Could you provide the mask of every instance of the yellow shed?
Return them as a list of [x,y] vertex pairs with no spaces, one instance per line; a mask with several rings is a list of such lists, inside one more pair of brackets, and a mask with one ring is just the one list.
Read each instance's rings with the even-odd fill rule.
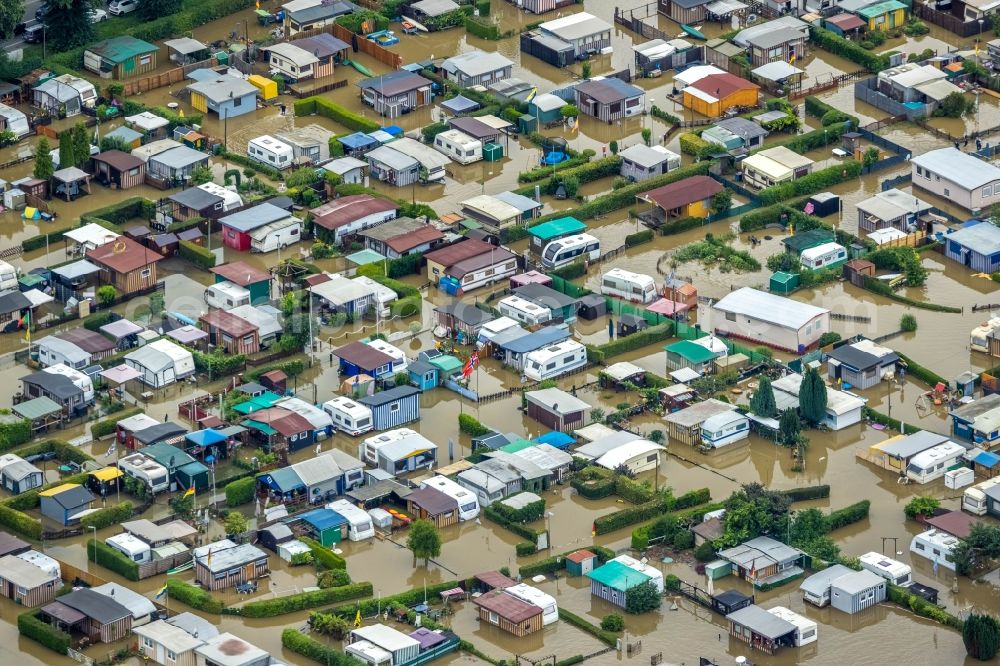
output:
[[901,27],[906,23],[907,6],[897,0],[886,0],[859,10],[857,14],[868,23],[868,29],[886,31]]
[[266,101],[278,96],[278,87],[276,82],[260,75],[255,74],[248,77],[248,82],[258,88],[262,99]]
[[751,82],[729,73],[710,75],[696,81],[685,88],[683,92],[683,105],[707,117],[720,117],[729,109],[735,107],[757,107],[759,86]]
[[204,95],[193,91],[191,92],[190,103],[194,109],[203,113],[207,113],[207,101]]

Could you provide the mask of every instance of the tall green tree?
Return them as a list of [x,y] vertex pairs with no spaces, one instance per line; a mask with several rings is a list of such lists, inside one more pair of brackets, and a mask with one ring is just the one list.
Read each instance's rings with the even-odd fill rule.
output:
[[73,129],[74,161],[73,166],[81,167],[89,160],[90,156],[91,136],[90,132],[84,123],[80,122],[75,125]]
[[733,493],[724,503],[725,510],[723,535],[714,545],[718,548],[732,547],[758,536],[769,534],[783,536],[786,531],[790,501],[787,496],[769,490],[759,483],[751,483],[743,486],[741,490]]
[[415,559],[420,558],[424,559],[425,566],[430,558],[439,556],[441,552],[442,540],[439,530],[432,522],[422,519],[414,521],[410,526],[407,541],[407,548],[411,550]]
[[173,14],[181,10],[183,4],[182,0],[140,0],[137,10],[139,17],[146,21],[149,21]]
[[43,136],[40,139],[36,147],[33,174],[35,178],[48,181],[51,178],[54,171],[54,164],[53,159],[50,153],[51,149],[47,138]]
[[1000,623],[995,616],[973,613],[965,621],[962,634],[967,654],[975,659],[982,661],[992,660],[1000,649]]
[[662,602],[662,596],[658,591],[655,585],[650,579],[638,585],[627,590],[626,597],[626,604],[625,608],[627,612],[636,614],[651,611],[659,608]]
[[826,417],[827,395],[827,388],[818,371],[814,368],[809,368],[806,372],[800,385],[799,397],[800,407],[803,418],[814,425],[823,421]]
[[784,446],[792,446],[797,442],[801,429],[801,425],[799,417],[795,409],[786,409],[781,414],[779,421],[779,439]]
[[59,161],[59,168],[65,168],[75,165],[75,146],[73,133],[71,129],[67,129],[62,132],[59,137],[59,145],[58,149]]
[[56,51],[64,51],[93,42],[95,37],[95,29],[89,18],[88,13],[92,6],[91,0],[46,0],[44,4],[50,9],[43,20],[46,30],[45,36],[49,48]]
[[23,0],[0,0],[0,36],[7,38],[13,36],[15,27],[21,22],[25,7]]
[[761,377],[758,387],[751,399],[750,404],[750,409],[753,414],[763,418],[774,418],[777,414],[777,409],[773,390],[770,379],[766,377]]

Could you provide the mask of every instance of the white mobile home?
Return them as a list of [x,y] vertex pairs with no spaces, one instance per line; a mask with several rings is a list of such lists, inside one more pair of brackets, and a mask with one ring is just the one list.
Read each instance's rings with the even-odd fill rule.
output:
[[803,595],[803,600],[808,602],[818,607],[825,607],[831,603],[831,587],[834,581],[844,576],[855,573],[855,571],[841,564],[835,564],[811,575],[803,581],[799,588]]
[[653,302],[657,297],[655,281],[652,277],[618,268],[613,268],[605,273],[602,277],[601,290],[602,294],[644,304]]
[[121,553],[131,561],[138,563],[150,562],[152,558],[150,545],[129,533],[125,532],[120,534],[115,535],[106,539],[106,544],[111,548]]
[[455,129],[440,133],[436,136],[434,142],[434,148],[449,158],[461,164],[469,164],[483,159],[483,142]]
[[371,409],[343,396],[339,396],[324,403],[322,409],[331,416],[334,427],[353,436],[358,436],[372,429],[372,414]]
[[269,135],[263,135],[250,140],[247,147],[247,154],[250,159],[278,169],[285,169],[291,167],[294,163],[294,152],[291,146]]
[[989,499],[987,492],[1000,484],[1000,476],[996,476],[985,481],[970,487],[964,491],[961,505],[962,510],[972,514],[981,516],[986,514],[988,510]]
[[91,355],[72,342],[53,336],[43,338],[37,343],[38,361],[42,368],[60,364],[64,364],[75,369],[82,369],[89,365],[91,360]]
[[749,420],[747,416],[736,411],[728,411],[708,418],[702,425],[701,435],[703,445],[713,449],[720,448],[749,437]]
[[314,434],[317,439],[323,439],[328,433],[332,433],[332,418],[327,412],[306,401],[296,397],[288,397],[277,401],[274,406],[293,412],[304,418],[312,426]]
[[267,224],[250,232],[251,248],[252,252],[266,253],[281,249],[298,242],[301,237],[301,223],[297,218],[291,217]]
[[423,180],[430,182],[443,180],[445,176],[445,167],[450,164],[450,159],[433,148],[407,137],[403,137],[393,141],[390,145],[392,149],[417,161],[425,174]]
[[914,536],[910,545],[910,554],[920,556],[948,569],[954,571],[956,567],[952,554],[954,549],[960,541],[957,537],[937,529],[932,529]]
[[542,253],[541,264],[547,268],[557,268],[578,261],[595,261],[600,258],[600,240],[590,234],[579,234],[558,239],[546,245]]
[[822,334],[830,330],[830,310],[748,287],[743,287],[714,302],[698,302],[698,320],[704,330],[719,333],[784,350],[801,353],[817,342]]
[[13,133],[18,140],[30,133],[30,126],[27,117],[24,113],[5,104],[0,104],[0,118],[2,121],[0,124],[4,129]]
[[585,345],[572,340],[568,340],[528,353],[525,358],[524,371],[525,376],[536,381],[540,381],[557,376],[569,371],[585,366],[587,362],[587,351]]
[[408,367],[407,358],[404,352],[397,347],[383,340],[375,338],[368,341],[365,344],[389,356],[393,359],[391,372],[395,373],[406,372]]
[[551,310],[513,294],[503,299],[498,302],[497,309],[502,315],[529,325],[537,325],[551,320],[552,316]]
[[377,467],[379,459],[378,454],[379,449],[390,443],[402,440],[408,437],[420,435],[417,432],[409,428],[400,428],[377,434],[365,439],[359,445],[359,450],[358,457],[365,463]]
[[905,587],[912,582],[912,570],[910,566],[873,551],[863,554],[858,558],[862,568],[881,576],[894,585]]
[[796,627],[793,639],[795,647],[800,647],[816,641],[818,637],[818,626],[816,622],[785,607],[779,606],[767,610],[767,612],[791,624]]
[[918,454],[911,459],[906,469],[906,476],[916,483],[925,484],[942,477],[954,465],[959,463],[965,451],[963,447],[951,441],[947,441]]
[[57,364],[43,369],[42,372],[50,374],[61,375],[71,380],[75,386],[83,392],[83,399],[85,404],[91,404],[94,400],[95,396],[93,382],[92,378],[88,375],[81,371],[63,364]]
[[522,583],[510,587],[504,588],[504,593],[508,594],[542,609],[542,613],[543,627],[557,622],[559,618],[557,602],[555,598],[539,589]]
[[209,307],[227,311],[240,306],[249,305],[251,301],[251,291],[227,281],[222,281],[207,287],[204,293],[204,297],[205,301]]
[[374,528],[371,517],[367,512],[348,501],[343,499],[339,499],[327,504],[326,508],[333,510],[348,520],[348,536],[350,541],[362,541],[374,537]]
[[166,468],[140,453],[136,453],[120,459],[117,464],[124,474],[144,482],[151,490],[155,494],[169,489],[169,474]]
[[800,263],[803,268],[810,270],[815,270],[830,267],[835,267],[843,263],[847,260],[847,249],[838,243],[830,242],[811,248],[802,251],[800,255]]
[[465,488],[447,477],[437,475],[421,482],[420,487],[432,487],[454,499],[458,504],[459,521],[464,521],[476,519],[480,512],[480,506],[475,492]]

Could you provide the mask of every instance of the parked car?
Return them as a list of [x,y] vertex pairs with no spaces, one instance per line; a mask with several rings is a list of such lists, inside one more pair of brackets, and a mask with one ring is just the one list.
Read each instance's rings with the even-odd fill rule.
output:
[[22,36],[23,41],[26,43],[42,43],[44,27],[42,24],[36,24],[26,28]]
[[95,23],[95,24],[108,19],[108,14],[105,10],[98,8],[93,8],[88,11],[88,15],[91,23]]
[[120,16],[135,11],[138,7],[138,0],[115,0],[110,4],[109,8],[111,15]]
[[50,9],[47,4],[41,4],[35,13],[35,19],[40,22],[43,22]]

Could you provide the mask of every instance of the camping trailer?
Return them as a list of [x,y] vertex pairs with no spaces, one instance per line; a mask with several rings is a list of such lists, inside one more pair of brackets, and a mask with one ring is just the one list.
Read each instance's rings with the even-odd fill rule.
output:
[[250,140],[247,147],[247,154],[250,159],[280,170],[294,166],[294,152],[291,146],[269,135],[264,135]]
[[359,447],[359,457],[364,463],[378,467],[379,460],[378,451],[381,447],[389,443],[401,440],[411,436],[418,435],[414,430],[404,427],[371,436],[362,441]]
[[154,494],[160,492],[168,490],[170,485],[168,470],[163,466],[157,463],[140,453],[135,453],[123,458],[118,461],[118,466],[125,475],[139,480],[149,486]]
[[433,487],[456,501],[458,505],[459,520],[464,521],[476,519],[480,512],[480,506],[475,493],[446,477],[438,475],[421,482],[421,487]]
[[541,264],[547,268],[557,268],[574,262],[578,260],[587,261],[596,261],[600,256],[600,241],[594,236],[587,234],[579,234],[558,239],[546,245],[542,253]]
[[961,509],[974,515],[986,515],[989,501],[986,491],[1000,484],[1000,476],[996,476],[966,489],[963,494]]
[[352,541],[362,541],[374,537],[374,528],[371,516],[366,511],[343,499],[339,499],[327,504],[326,508],[331,509],[347,519],[348,523],[348,538]]
[[204,297],[206,302],[209,307],[228,311],[240,306],[251,304],[251,291],[227,281],[222,281],[207,287],[204,293]]
[[830,242],[803,250],[800,256],[800,262],[802,267],[808,270],[817,270],[825,268],[835,268],[846,262],[848,258],[846,249],[841,244]]
[[928,483],[944,476],[946,471],[959,462],[965,452],[965,448],[951,441],[947,441],[922,452],[911,458],[906,469],[906,474],[908,478],[917,483],[923,484]]
[[714,449],[720,448],[749,437],[749,420],[747,416],[736,411],[728,411],[710,417],[703,422],[701,430],[701,438],[704,446]]
[[540,381],[557,376],[572,370],[585,366],[587,362],[587,352],[585,346],[573,340],[568,340],[531,352],[526,355],[524,370],[525,376],[536,381]]
[[301,235],[301,223],[297,218],[289,217],[288,218],[267,224],[250,232],[251,244],[251,252],[266,253],[281,249],[299,242]]
[[150,545],[129,533],[125,532],[120,534],[115,535],[106,539],[106,543],[109,547],[125,556],[128,560],[138,563],[144,563],[152,560]]
[[483,142],[457,130],[448,130],[437,135],[434,140],[434,148],[446,156],[461,164],[469,164],[483,159]]
[[375,338],[370,340],[365,344],[391,357],[392,359],[392,372],[395,373],[407,372],[408,363],[405,353],[397,347],[383,340]]
[[884,578],[892,584],[904,587],[909,585],[912,581],[912,570],[910,566],[896,560],[886,557],[880,553],[872,551],[859,556],[859,562],[862,568],[872,572]]
[[618,268],[613,268],[604,274],[602,278],[601,289],[602,294],[645,304],[654,301],[657,297],[655,281],[652,277]]
[[372,414],[371,409],[343,396],[338,396],[324,403],[323,410],[332,417],[334,428],[347,433],[352,436],[358,436],[372,429]]
[[501,315],[529,325],[538,325],[550,320],[552,316],[551,310],[513,294],[501,300],[497,303],[497,308]]

